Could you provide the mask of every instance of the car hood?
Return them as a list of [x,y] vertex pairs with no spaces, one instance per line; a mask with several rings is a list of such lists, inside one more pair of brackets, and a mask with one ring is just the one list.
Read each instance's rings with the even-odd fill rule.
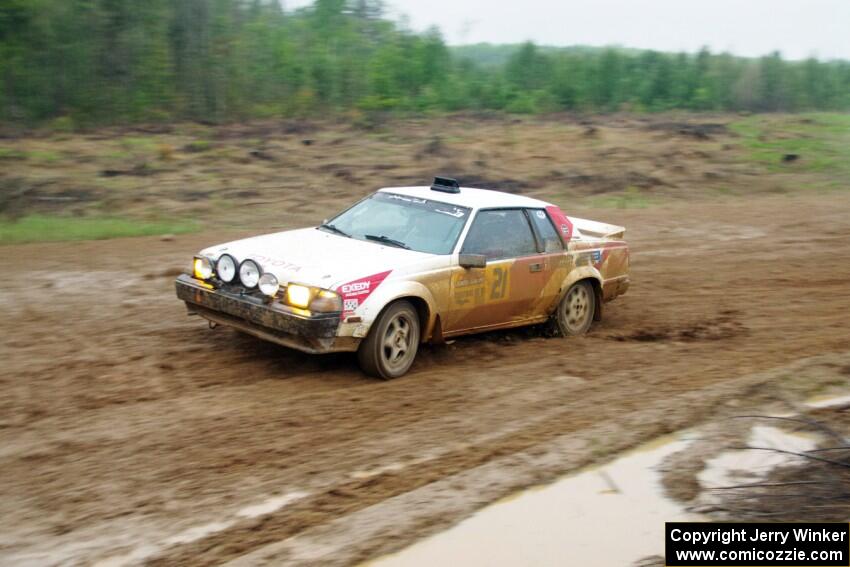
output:
[[312,228],[308,228],[264,235],[231,242],[206,248],[200,253],[216,259],[223,254],[230,254],[239,262],[248,259],[256,261],[264,271],[274,274],[281,283],[295,282],[329,289],[346,282],[420,261],[431,255],[418,252],[349,238]]

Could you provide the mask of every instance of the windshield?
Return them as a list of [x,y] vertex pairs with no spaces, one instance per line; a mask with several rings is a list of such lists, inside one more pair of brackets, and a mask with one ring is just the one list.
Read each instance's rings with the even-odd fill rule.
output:
[[470,209],[440,202],[390,193],[378,192],[337,216],[320,228],[346,236],[426,253],[445,255],[451,254],[469,215]]

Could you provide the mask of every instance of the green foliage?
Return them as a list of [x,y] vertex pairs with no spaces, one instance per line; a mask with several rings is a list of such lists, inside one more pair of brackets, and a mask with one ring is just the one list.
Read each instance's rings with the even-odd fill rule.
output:
[[31,242],[104,239],[137,236],[144,236],[188,233],[199,229],[196,223],[181,221],[137,221],[115,218],[81,218],[33,215],[16,220],[0,220],[0,244],[11,244]]
[[196,153],[207,152],[213,148],[213,142],[206,140],[195,140],[185,145],[184,150],[189,152]]
[[26,152],[13,148],[0,147],[0,162],[7,160],[25,160],[29,157]]
[[599,111],[676,109],[750,111],[847,110],[850,106],[850,62],[784,61],[777,52],[756,60],[702,51],[695,55],[608,48],[555,48],[530,44],[447,47],[437,29],[417,34],[383,18],[381,0],[318,0],[311,6],[286,13],[278,0],[1,0],[0,5],[0,122],[44,125],[65,133],[94,125],[181,120],[212,122],[258,117],[326,115],[330,113],[488,109],[531,114],[559,110]]
[[631,186],[625,190],[616,194],[592,197],[587,199],[589,205],[595,208],[641,209],[646,208],[656,203],[656,199],[650,196],[643,194],[639,188]]
[[[731,129],[740,136],[742,145],[748,150],[750,159],[763,165],[771,172],[796,171],[826,172],[846,183],[850,183],[850,115],[830,113],[811,113],[784,117],[780,120],[767,121],[762,116],[751,116],[731,124]],[[796,155],[794,162],[782,162],[785,155]]]
[[69,133],[74,131],[75,127],[73,119],[69,116],[58,116],[50,121],[48,127],[52,130],[56,132],[65,133]]

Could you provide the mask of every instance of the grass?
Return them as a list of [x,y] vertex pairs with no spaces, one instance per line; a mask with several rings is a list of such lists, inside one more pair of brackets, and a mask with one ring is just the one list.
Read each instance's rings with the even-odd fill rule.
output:
[[59,153],[54,151],[46,150],[34,150],[27,153],[31,159],[45,163],[57,163],[61,161],[64,157]]
[[184,149],[189,152],[198,153],[209,151],[213,148],[213,143],[207,140],[195,140],[185,145]]
[[138,221],[127,219],[107,217],[80,218],[53,216],[31,215],[14,221],[8,220],[0,220],[0,245],[36,242],[59,241],[97,240],[114,238],[188,233],[198,230],[198,226],[195,222],[181,221]]
[[[768,171],[774,173],[796,171],[837,174],[850,181],[850,114],[828,113],[814,113],[776,117],[761,115],[751,116],[731,124],[730,128],[741,137],[741,144],[748,153],[749,159],[765,166]],[[786,164],[782,162],[782,157],[789,154],[800,156],[797,161]]]
[[46,163],[54,163],[59,162],[62,158],[61,154],[53,151],[43,150],[39,150],[25,151],[12,148],[8,148],[0,147],[0,160],[25,160],[32,159]]
[[27,155],[25,152],[12,148],[0,147],[0,160],[23,160],[27,159]]
[[120,139],[121,148],[130,153],[135,155],[154,154],[157,150],[157,140],[151,137],[131,136],[127,136]]
[[624,191],[616,194],[591,197],[587,199],[588,205],[594,208],[642,209],[657,203],[657,199],[643,194],[639,188],[635,187],[629,187]]

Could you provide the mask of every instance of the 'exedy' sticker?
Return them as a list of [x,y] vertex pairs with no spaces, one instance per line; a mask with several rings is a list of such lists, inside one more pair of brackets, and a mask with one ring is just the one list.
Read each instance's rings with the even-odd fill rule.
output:
[[391,272],[391,270],[383,272],[355,280],[342,285],[338,289],[343,301],[343,315],[349,314],[357,309],[369,296],[386,278]]

